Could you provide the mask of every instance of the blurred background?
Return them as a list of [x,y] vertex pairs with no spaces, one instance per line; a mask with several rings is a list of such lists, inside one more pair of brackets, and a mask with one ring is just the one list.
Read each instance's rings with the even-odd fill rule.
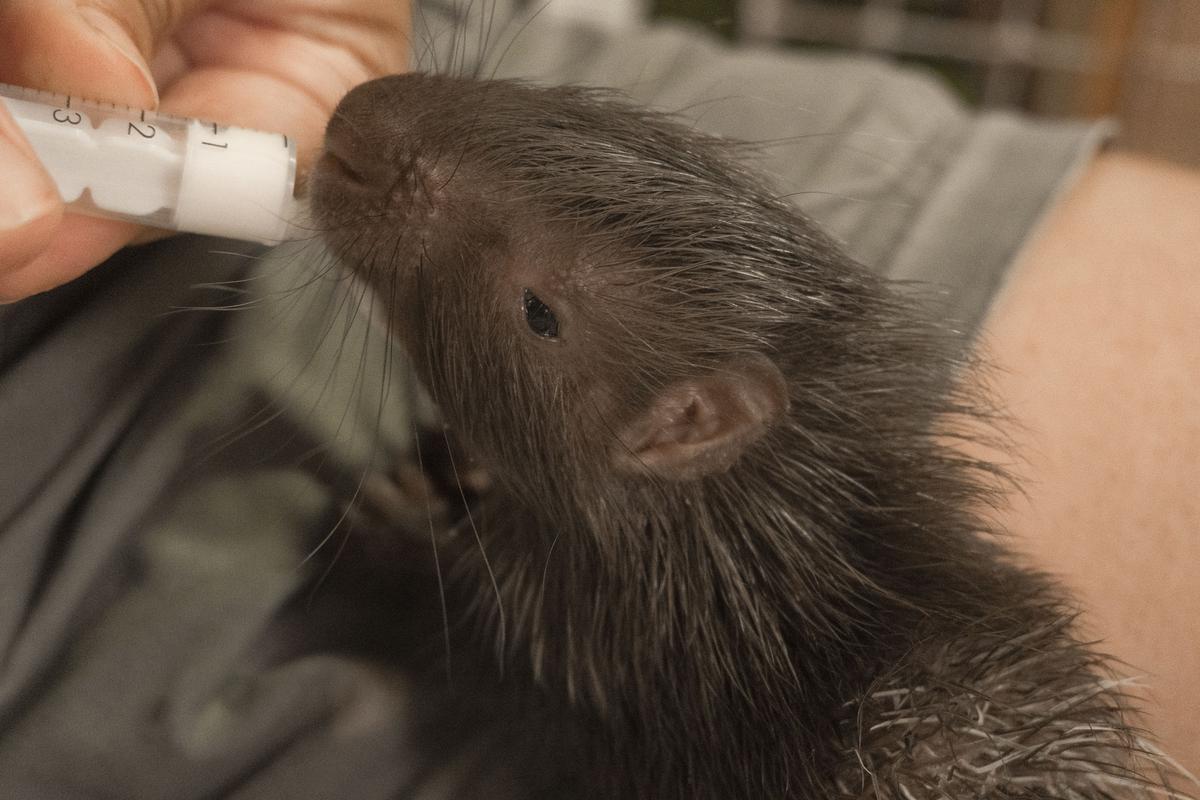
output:
[[1120,121],[1122,147],[1200,167],[1200,0],[605,0],[554,0],[546,10],[590,18],[603,25],[621,25],[647,15],[693,21],[732,41],[765,43],[804,48],[837,48],[858,50],[925,66],[943,74],[968,103],[983,107],[1015,108],[1048,117],[1113,117]]

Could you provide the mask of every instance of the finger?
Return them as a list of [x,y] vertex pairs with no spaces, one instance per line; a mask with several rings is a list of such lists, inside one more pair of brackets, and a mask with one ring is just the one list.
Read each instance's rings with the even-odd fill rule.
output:
[[157,107],[157,94],[145,55],[134,32],[100,4],[67,0],[7,0],[0,4],[0,79],[37,88],[94,99],[147,108]]
[[[181,43],[194,64],[216,63],[286,74],[294,81],[312,85],[335,83],[356,85],[364,78],[403,71],[407,67],[410,31],[409,3],[404,0],[217,0],[192,14],[172,39]],[[257,47],[247,48],[241,38],[251,30]],[[302,49],[295,48],[298,42],[304,42]]]
[[49,245],[55,229],[62,215],[62,205],[51,177],[45,172],[27,141],[5,108],[0,104],[0,186],[4,187],[0,195],[0,299],[11,300],[21,296],[12,291],[4,291],[4,282],[24,267]]
[[[0,4],[0,80],[67,94],[146,108],[158,105],[157,92],[138,41],[105,9],[93,3],[64,0],[3,0]],[[10,301],[58,286],[84,273],[145,230],[136,225],[65,215],[55,189],[31,152],[13,154],[11,146],[0,157],[0,184],[6,188],[0,203],[6,227],[0,235],[0,301]],[[33,190],[9,190],[9,186],[29,186],[30,176],[40,176],[40,187],[52,193],[49,199]]]
[[155,69],[175,79],[164,91],[162,108],[182,115],[216,119],[249,127],[287,132],[298,141],[302,175],[318,146],[327,120],[334,107],[350,88],[374,77],[404,70],[407,64],[408,16],[400,0],[300,0],[265,2],[258,0],[226,1],[206,9],[188,20],[158,54]]
[[[0,276],[0,302],[10,302],[54,288],[78,277],[106,259],[133,240],[143,228],[136,224],[67,213],[51,219],[46,226],[50,231],[49,241],[37,251],[26,264],[7,275]],[[4,247],[1,235],[0,250]]]

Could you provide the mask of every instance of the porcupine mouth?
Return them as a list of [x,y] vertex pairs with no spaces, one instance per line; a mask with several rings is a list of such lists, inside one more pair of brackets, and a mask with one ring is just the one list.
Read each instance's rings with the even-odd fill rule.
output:
[[342,191],[360,192],[373,189],[379,182],[371,177],[379,172],[381,165],[369,157],[370,153],[351,126],[346,123],[335,113],[328,123],[325,134],[323,151],[314,170],[324,179],[336,181],[333,188]]
[[365,176],[351,165],[346,159],[333,150],[329,149],[327,144],[327,148],[320,158],[315,169],[327,176],[346,183],[366,185],[368,181]]
[[327,128],[323,150],[313,169],[310,180],[310,201],[314,222],[323,229],[326,241],[339,250],[352,240],[360,237],[368,220],[380,220],[386,217],[382,212],[388,194],[381,185],[385,166],[371,158],[371,150],[363,144],[353,128],[335,114]]

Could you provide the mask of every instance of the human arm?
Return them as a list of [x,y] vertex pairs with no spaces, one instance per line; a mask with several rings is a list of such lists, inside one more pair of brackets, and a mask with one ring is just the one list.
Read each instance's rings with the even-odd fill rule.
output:
[[1023,490],[1001,520],[1037,566],[1062,576],[1084,604],[1084,631],[1129,665],[1124,672],[1145,675],[1146,727],[1158,736],[1167,751],[1194,772],[1200,770],[1200,586],[1200,405],[1200,197],[1200,172],[1120,153],[1099,156],[1033,237],[986,320],[982,336],[999,369],[993,380],[1001,401],[1019,424],[1017,470]]

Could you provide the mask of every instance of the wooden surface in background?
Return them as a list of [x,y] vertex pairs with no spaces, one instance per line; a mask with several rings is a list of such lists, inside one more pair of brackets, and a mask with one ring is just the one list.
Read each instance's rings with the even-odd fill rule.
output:
[[1122,125],[1122,145],[1136,151],[1159,156],[1200,168],[1200,3],[1195,0],[1145,0],[1133,51],[1123,83],[1118,115]]

